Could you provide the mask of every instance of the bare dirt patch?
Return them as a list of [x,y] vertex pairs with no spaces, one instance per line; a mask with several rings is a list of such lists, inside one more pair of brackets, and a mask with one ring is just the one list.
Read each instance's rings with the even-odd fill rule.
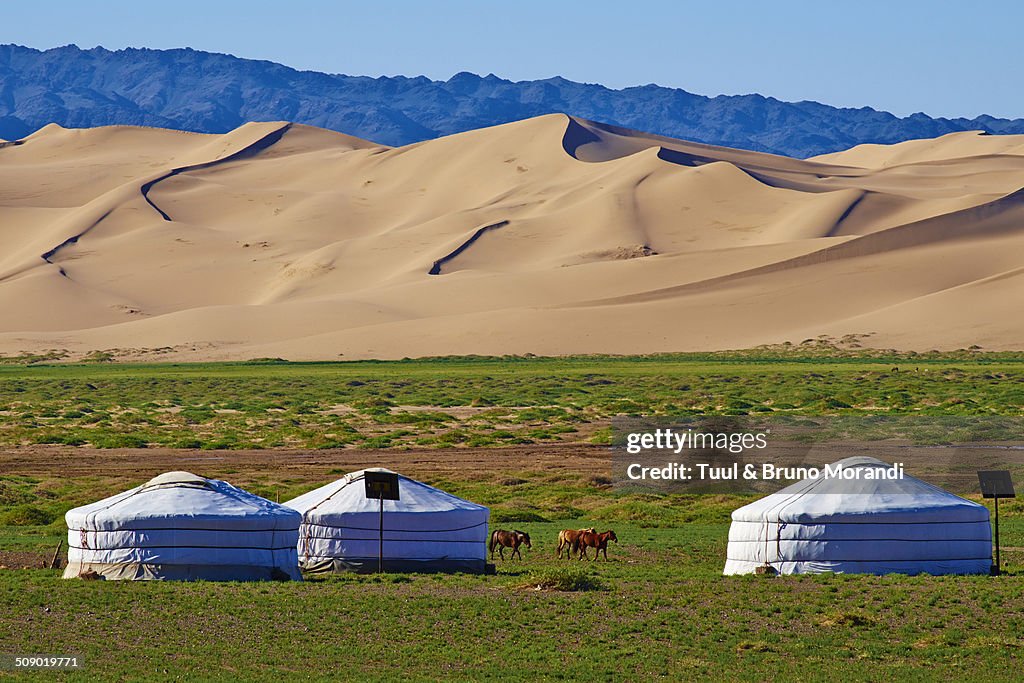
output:
[[[21,551],[0,551],[0,570],[9,569],[31,569],[48,568],[50,565],[51,557],[46,554],[41,552]],[[63,554],[59,560],[62,566],[64,562]]]
[[545,444],[497,448],[412,449],[407,450],[357,449],[296,450],[287,449],[245,450],[133,449],[101,449],[45,445],[0,449],[0,471],[8,475],[66,478],[135,478],[152,476],[167,471],[184,469],[208,476],[230,472],[233,479],[243,480],[251,477],[284,476],[294,479],[322,479],[325,473],[337,470],[347,472],[369,467],[387,467],[413,477],[458,475],[461,480],[471,474],[507,476],[510,472],[538,470],[577,475],[585,478],[610,475],[610,457],[606,447],[590,445]]

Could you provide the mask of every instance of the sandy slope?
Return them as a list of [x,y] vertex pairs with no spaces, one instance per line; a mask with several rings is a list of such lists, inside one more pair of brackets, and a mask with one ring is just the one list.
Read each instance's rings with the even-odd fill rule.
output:
[[263,356],[318,359],[477,353],[625,353],[746,347],[826,335],[869,334],[870,345],[906,348],[1022,348],[1024,286],[1024,146],[1024,138],[961,133],[891,146],[867,145],[813,160],[799,160],[655,137],[555,114],[395,149],[311,127],[281,123],[249,124],[222,136],[125,127],[71,130],[51,125],[22,141],[0,145],[0,352],[174,347],[166,358],[247,358]]

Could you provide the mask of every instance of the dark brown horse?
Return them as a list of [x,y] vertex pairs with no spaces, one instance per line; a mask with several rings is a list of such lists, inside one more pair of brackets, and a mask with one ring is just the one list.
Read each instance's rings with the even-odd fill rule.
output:
[[602,533],[597,533],[591,530],[587,530],[580,535],[579,542],[579,559],[581,560],[585,557],[590,558],[587,552],[589,547],[595,548],[595,561],[602,552],[607,562],[607,546],[609,541],[613,541],[617,543],[617,538],[613,530],[609,530]]
[[504,560],[503,550],[507,547],[512,547],[512,552],[510,559],[515,557],[518,553],[520,560],[522,560],[520,546],[524,545],[528,548],[532,548],[529,534],[518,530],[510,531],[498,529],[491,533],[489,547],[491,559],[494,559],[494,552],[497,547],[502,560]]
[[571,558],[571,553],[579,553],[579,539],[582,534],[586,532],[595,532],[593,527],[588,529],[580,529],[576,530],[570,529],[560,531],[558,539],[558,550],[557,557],[561,559],[563,548],[565,551],[567,559]]

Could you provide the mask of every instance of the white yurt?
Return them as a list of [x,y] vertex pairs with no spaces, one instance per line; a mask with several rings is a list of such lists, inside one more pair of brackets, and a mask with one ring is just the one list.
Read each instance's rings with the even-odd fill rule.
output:
[[150,579],[175,580],[302,580],[297,564],[296,545],[301,516],[292,509],[279,505],[222,481],[204,478],[187,472],[170,472],[158,476],[141,486],[94,503],[73,509],[65,513],[68,530],[68,563],[64,576],[131,580]]
[[908,475],[896,479],[881,478],[892,466],[871,457],[852,457],[831,465],[840,466],[855,478],[823,477],[806,479],[733,511],[724,575],[753,573],[767,565],[780,574],[815,573],[988,574],[992,563],[992,535],[987,508]]
[[[489,515],[489,509],[399,474],[399,500],[384,500],[383,509],[384,542],[383,547],[384,569],[388,571],[442,571],[481,572],[485,570]],[[380,500],[366,498],[364,479],[365,472],[395,473],[385,469],[375,468],[355,472],[285,503],[304,515],[298,539],[299,565],[307,572],[376,571],[380,549]]]

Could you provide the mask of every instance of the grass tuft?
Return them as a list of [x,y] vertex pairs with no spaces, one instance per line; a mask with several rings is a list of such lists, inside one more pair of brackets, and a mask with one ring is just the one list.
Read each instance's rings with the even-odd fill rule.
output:
[[521,588],[545,591],[575,592],[604,590],[604,586],[598,578],[586,570],[572,567],[573,568],[556,568],[539,571],[532,573],[528,582],[522,585]]
[[843,612],[831,615],[818,620],[819,625],[826,627],[864,627],[873,625],[874,621],[871,617],[857,612]]

